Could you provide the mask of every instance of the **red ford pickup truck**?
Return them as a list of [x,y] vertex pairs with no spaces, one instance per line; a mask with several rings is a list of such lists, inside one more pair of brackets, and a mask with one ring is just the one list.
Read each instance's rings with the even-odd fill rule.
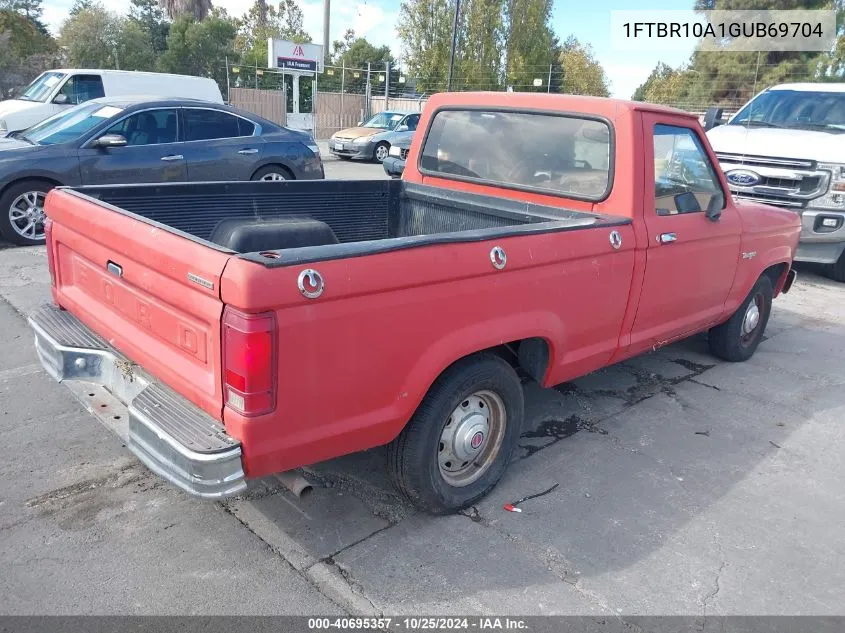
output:
[[788,290],[796,275],[791,269],[801,223],[793,211],[732,201],[723,173],[694,115],[646,104],[594,98],[537,94],[451,93],[430,98],[401,181],[343,181],[137,185],[53,189],[45,203],[53,303],[30,316],[38,354],[53,378],[100,383],[128,407],[128,446],[149,468],[186,491],[205,498],[220,498],[244,492],[248,480],[388,443],[388,470],[401,492],[421,508],[440,514],[465,507],[487,494],[502,476],[523,428],[523,395],[518,370],[549,387],[704,330],[715,355],[732,362],[750,358],[762,338],[774,297]]

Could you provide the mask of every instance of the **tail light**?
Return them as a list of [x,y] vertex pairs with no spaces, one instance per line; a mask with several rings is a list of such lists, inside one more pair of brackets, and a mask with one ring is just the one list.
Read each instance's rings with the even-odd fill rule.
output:
[[222,328],[222,343],[224,398],[226,406],[245,416],[257,416],[274,410],[277,372],[276,355],[276,344],[277,340],[275,316],[272,312],[257,314],[246,314],[227,306],[224,310]]
[[44,223],[44,228],[48,267],[52,286],[56,287],[56,275],[52,239],[52,235],[53,221],[49,218],[45,218]]

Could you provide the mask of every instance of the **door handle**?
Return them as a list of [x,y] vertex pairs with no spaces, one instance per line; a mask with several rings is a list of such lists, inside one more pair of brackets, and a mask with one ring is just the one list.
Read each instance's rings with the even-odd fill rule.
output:
[[183,159],[183,155],[168,155],[161,158],[161,161],[174,161],[181,160]]
[[662,244],[668,244],[677,241],[677,237],[676,233],[672,232],[670,233],[663,233],[658,236],[658,241]]
[[258,149],[252,148],[246,148],[248,149],[243,149],[238,151],[238,154],[245,155],[255,154],[258,153]]

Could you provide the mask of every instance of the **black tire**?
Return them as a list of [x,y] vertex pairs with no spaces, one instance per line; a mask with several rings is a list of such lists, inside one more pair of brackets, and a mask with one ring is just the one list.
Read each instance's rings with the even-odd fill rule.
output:
[[[388,445],[387,456],[388,470],[397,489],[418,508],[434,514],[446,514],[465,508],[488,494],[502,477],[521,434],[524,412],[523,393],[519,378],[511,366],[500,357],[490,353],[481,353],[456,362],[437,379],[400,435]],[[478,477],[465,484],[453,485],[444,476],[440,462],[443,447],[442,436],[448,424],[457,424],[453,434],[472,417],[455,420],[454,413],[480,394],[494,394],[499,401],[495,408],[504,412],[503,429],[497,433],[491,423],[487,437],[483,436],[478,451],[469,464],[467,478]]]
[[[731,362],[740,362],[750,359],[762,339],[771,311],[773,289],[771,280],[766,274],[759,278],[746,298],[728,321],[710,330],[709,335],[709,344],[711,353],[718,357]],[[743,327],[752,302],[756,305],[759,315],[756,327],[745,333]]]
[[[251,181],[272,180],[293,180],[295,179],[292,173],[285,167],[278,165],[268,165],[257,170],[253,175]],[[278,178],[268,178],[272,175],[278,176]]]
[[379,142],[375,147],[373,151],[373,160],[379,163],[383,163],[384,159],[389,155],[390,144],[386,142]]
[[826,266],[824,270],[826,276],[833,280],[841,283],[845,283],[845,252],[843,252],[836,263]]
[[[7,188],[0,197],[0,232],[6,240],[18,245],[24,246],[45,244],[45,239],[43,229],[43,196],[53,188],[53,184],[40,180],[26,180],[14,184]],[[12,210],[11,206],[15,203],[18,211],[24,213],[28,212],[16,204],[21,197],[30,193],[37,194],[37,198],[41,205],[41,212],[40,220],[36,220],[33,229],[34,238],[30,238],[20,232],[28,225],[29,221],[23,218],[17,222],[18,230],[13,227]]]

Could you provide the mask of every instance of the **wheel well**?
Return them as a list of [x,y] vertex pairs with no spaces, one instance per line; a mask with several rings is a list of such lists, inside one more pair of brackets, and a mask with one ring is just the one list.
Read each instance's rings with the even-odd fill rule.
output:
[[32,177],[24,177],[18,178],[8,183],[1,188],[0,189],[0,197],[10,188],[23,182],[32,181],[44,182],[52,186],[52,187],[61,186],[60,182],[54,179],[47,177],[36,176]]
[[481,350],[468,355],[469,356],[484,352],[497,354],[507,361],[516,369],[521,369],[537,382],[542,383],[545,377],[550,361],[550,348],[548,343],[545,339],[538,337],[519,339]]
[[250,178],[252,179],[257,173],[267,168],[272,167],[278,168],[283,171],[289,176],[292,181],[296,179],[291,169],[284,165],[279,163],[270,163],[261,166],[254,171]]
[[765,270],[763,272],[761,276],[767,276],[770,280],[775,293],[777,294],[788,269],[788,264],[784,263],[780,263],[771,266]]

